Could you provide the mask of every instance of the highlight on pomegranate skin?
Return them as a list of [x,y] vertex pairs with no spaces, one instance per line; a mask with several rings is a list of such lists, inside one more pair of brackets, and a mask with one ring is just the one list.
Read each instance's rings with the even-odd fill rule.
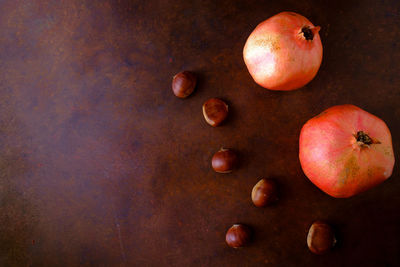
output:
[[320,27],[312,24],[308,19],[301,15],[293,12],[282,12],[260,23],[249,36],[244,47],[243,52],[244,61],[250,74],[256,83],[270,90],[280,90],[285,91],[297,89],[302,87],[311,81],[316,75],[320,67],[322,60],[323,49],[319,33]]

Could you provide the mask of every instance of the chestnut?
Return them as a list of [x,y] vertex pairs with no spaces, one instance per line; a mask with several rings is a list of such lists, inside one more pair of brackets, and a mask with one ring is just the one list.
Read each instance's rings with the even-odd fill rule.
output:
[[220,99],[216,98],[211,98],[204,103],[202,108],[203,110],[203,114],[205,119],[208,124],[214,127],[219,126],[226,118],[228,114],[228,106],[225,102]]
[[177,97],[181,98],[185,98],[191,94],[194,90],[196,85],[197,79],[197,78],[194,73],[193,73],[189,71],[182,71],[174,76],[172,82],[172,88],[173,92]]
[[230,149],[221,148],[220,150],[213,155],[212,160],[212,167],[216,172],[221,173],[230,173],[235,167],[237,163],[237,157],[235,152]]
[[335,245],[336,239],[333,230],[330,225],[322,221],[315,221],[311,226],[308,233],[307,240],[307,244],[311,252],[321,255],[327,252]]
[[261,180],[257,182],[257,184],[253,187],[251,195],[252,200],[255,206],[259,207],[263,207],[271,204],[277,201],[278,199],[278,190],[276,182],[272,179],[261,179]]
[[226,243],[231,247],[236,248],[244,246],[249,243],[249,242],[251,238],[251,230],[248,226],[241,224],[235,224],[227,231],[226,236]]

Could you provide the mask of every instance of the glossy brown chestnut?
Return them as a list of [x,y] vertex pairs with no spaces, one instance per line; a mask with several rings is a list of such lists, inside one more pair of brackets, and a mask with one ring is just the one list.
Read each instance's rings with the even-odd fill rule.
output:
[[196,85],[197,79],[194,73],[187,71],[182,71],[174,76],[172,82],[172,88],[173,92],[177,97],[181,98],[185,98],[191,94],[194,90]]
[[259,207],[263,207],[271,204],[277,201],[278,199],[278,190],[277,185],[275,181],[271,179],[262,179],[253,187],[251,197],[253,202],[255,206]]
[[202,108],[204,117],[208,124],[209,124],[214,127],[219,126],[226,118],[228,114],[228,105],[223,101],[217,98],[211,98],[204,103]]
[[231,247],[236,248],[244,246],[249,243],[249,242],[251,238],[251,230],[248,226],[241,224],[235,224],[227,231],[226,236],[226,243]]
[[212,167],[216,172],[221,173],[230,173],[235,167],[237,163],[237,157],[234,151],[233,151],[229,149],[222,148],[217,152],[216,152],[212,158]]
[[308,233],[307,240],[307,244],[311,252],[321,255],[329,251],[336,243],[336,239],[333,230],[330,225],[324,222],[320,221],[315,221],[311,226]]

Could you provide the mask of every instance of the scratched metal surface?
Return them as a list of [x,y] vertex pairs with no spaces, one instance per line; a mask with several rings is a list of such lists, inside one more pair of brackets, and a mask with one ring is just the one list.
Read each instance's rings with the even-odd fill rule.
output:
[[[361,195],[348,199],[334,199],[322,193],[305,178],[298,160],[298,137],[301,127],[306,120],[332,105],[350,103],[357,105],[384,119],[392,132],[396,160],[399,161],[400,113],[399,74],[400,4],[396,1],[328,1],[93,1],[89,0],[45,1],[0,0],[0,266],[394,266],[400,263],[399,169],[397,163],[392,177],[383,184]],[[323,63],[317,77],[303,89],[287,93],[267,91],[254,83],[246,70],[241,54],[246,38],[259,22],[283,10],[299,12],[322,27],[321,36],[324,47]],[[326,256],[314,256],[306,248],[306,236],[309,225],[315,219],[326,219],[336,227],[340,241],[338,247]],[[250,190],[260,177],[275,177],[281,186],[282,196],[278,204],[266,209],[255,208],[250,202]],[[231,113],[227,122],[219,128],[210,128],[202,118],[201,105],[209,97],[221,97],[231,105]],[[222,146],[234,148],[240,153],[241,164],[234,173],[226,175],[215,174],[210,167],[211,155]],[[181,100],[172,95],[170,84],[173,74],[184,69],[195,71],[200,76],[197,90],[189,99]],[[225,231],[235,222],[245,223],[254,228],[255,238],[249,247],[236,250],[228,248],[224,241]]]

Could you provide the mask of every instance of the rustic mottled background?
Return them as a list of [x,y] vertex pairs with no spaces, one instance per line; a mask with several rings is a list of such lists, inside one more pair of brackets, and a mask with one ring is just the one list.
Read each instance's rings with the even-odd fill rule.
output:
[[[296,1],[237,1],[29,0],[0,0],[0,266],[394,266],[400,263],[399,169],[397,164],[391,179],[364,194],[348,199],[333,199],[320,191],[308,181],[302,172],[298,158],[298,138],[301,127],[306,120],[332,105],[352,103],[384,119],[392,131],[396,159],[399,163],[400,138],[400,3],[396,1]],[[241,55],[246,38],[260,21],[285,10],[301,13],[320,26],[324,52],[323,62],[317,77],[303,89],[291,92],[271,92],[256,85],[248,74]],[[305,240],[308,228],[314,219],[326,219],[334,225],[340,238],[339,246],[327,256],[315,256],[308,251]],[[276,177],[282,188],[282,200],[273,207],[261,209],[253,206],[250,199],[250,190],[260,177]],[[232,111],[227,122],[217,129],[208,126],[202,116],[201,104],[210,97],[221,97],[229,103]],[[233,148],[240,152],[241,164],[238,170],[229,175],[215,174],[210,167],[211,156],[222,146]],[[183,68],[199,74],[198,90],[186,100],[175,98],[170,87],[172,76]],[[249,247],[236,250],[228,248],[224,240],[226,229],[238,221],[254,227],[255,239]]]

